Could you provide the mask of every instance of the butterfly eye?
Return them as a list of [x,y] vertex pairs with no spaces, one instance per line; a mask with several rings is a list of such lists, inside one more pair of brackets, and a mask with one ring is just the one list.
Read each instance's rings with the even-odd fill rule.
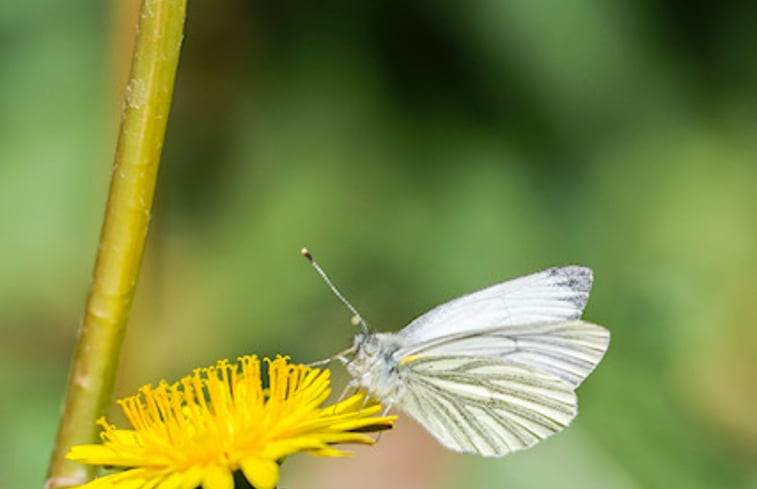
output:
[[367,335],[363,333],[358,333],[355,337],[354,345],[359,352],[366,356],[373,356],[377,354],[379,350],[380,344],[376,337],[371,335]]

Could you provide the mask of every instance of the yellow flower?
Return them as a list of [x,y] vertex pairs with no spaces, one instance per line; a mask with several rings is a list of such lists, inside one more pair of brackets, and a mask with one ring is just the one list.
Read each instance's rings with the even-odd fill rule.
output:
[[100,418],[102,444],[74,446],[66,457],[84,463],[129,468],[123,471],[101,477],[82,486],[87,489],[138,489],[191,489],[201,486],[205,489],[233,489],[233,472],[239,470],[256,489],[273,489],[279,480],[279,463],[285,456],[301,451],[321,456],[343,456],[351,454],[332,447],[336,443],[375,443],[367,433],[391,428],[394,417],[375,417],[381,406],[372,402],[366,404],[363,394],[357,394],[335,405],[320,407],[329,395],[329,371],[288,363],[288,358],[279,356],[268,363],[269,389],[262,387],[260,362],[256,356],[244,356],[235,365],[222,360],[213,367],[195,370],[193,374],[172,385],[162,381],[155,389],[149,385],[140,388],[140,394],[118,401],[134,429],[119,429]]

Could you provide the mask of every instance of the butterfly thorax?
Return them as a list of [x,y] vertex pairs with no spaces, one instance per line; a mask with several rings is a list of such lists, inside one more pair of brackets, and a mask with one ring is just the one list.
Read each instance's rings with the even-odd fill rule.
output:
[[355,384],[365,389],[375,398],[390,402],[400,396],[401,384],[398,380],[397,362],[394,358],[394,353],[405,345],[403,339],[395,334],[387,333],[360,333],[354,338],[355,355],[346,365],[347,370],[353,376]]

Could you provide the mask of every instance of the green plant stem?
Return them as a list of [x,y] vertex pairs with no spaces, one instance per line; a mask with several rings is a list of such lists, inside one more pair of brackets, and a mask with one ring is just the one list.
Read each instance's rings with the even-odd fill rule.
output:
[[84,483],[92,477],[94,470],[64,458],[72,445],[95,442],[99,430],[94,421],[104,414],[111,398],[125,327],[137,280],[150,218],[154,192],[183,34],[186,0],[142,0],[129,80],[126,88],[125,99],[110,188],[90,290],[69,375],[65,399],[45,488],[56,489]]

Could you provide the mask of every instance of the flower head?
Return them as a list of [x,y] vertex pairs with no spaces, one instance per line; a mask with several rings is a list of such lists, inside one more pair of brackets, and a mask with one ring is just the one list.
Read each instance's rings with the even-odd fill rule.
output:
[[375,417],[381,405],[365,402],[364,394],[357,394],[335,405],[321,407],[330,393],[329,371],[288,363],[288,358],[279,356],[268,363],[269,388],[264,390],[261,380],[261,366],[257,356],[244,356],[237,365],[221,360],[216,366],[200,369],[171,386],[163,380],[157,387],[143,386],[137,395],[120,400],[119,404],[134,429],[119,429],[100,418],[102,444],[74,446],[66,457],[84,463],[129,468],[94,480],[80,487],[88,489],[114,488],[189,489],[201,486],[205,489],[233,489],[233,472],[240,470],[255,489],[273,489],[279,480],[279,462],[288,455],[302,451],[321,456],[343,456],[351,454],[332,447],[336,443],[375,443],[367,433],[391,428],[394,417]]

